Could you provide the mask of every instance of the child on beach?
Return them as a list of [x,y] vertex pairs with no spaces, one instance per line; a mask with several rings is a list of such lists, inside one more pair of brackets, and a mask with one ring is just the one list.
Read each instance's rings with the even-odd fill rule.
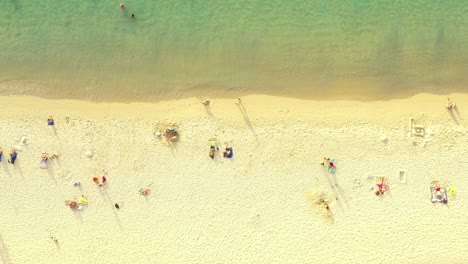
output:
[[17,158],[17,154],[16,149],[12,149],[12,151],[10,155],[10,160],[8,160],[8,163],[14,164],[14,162],[15,162]]
[[49,118],[47,120],[48,126],[54,126],[54,120],[50,115]]

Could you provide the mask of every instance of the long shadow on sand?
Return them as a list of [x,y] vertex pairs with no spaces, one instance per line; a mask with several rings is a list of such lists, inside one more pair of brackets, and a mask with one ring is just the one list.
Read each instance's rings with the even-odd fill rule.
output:
[[55,185],[57,185],[57,181],[54,176],[54,170],[52,165],[51,167],[50,161],[46,170],[48,171],[48,173],[49,177],[54,180]]
[[109,183],[105,183],[107,184],[102,187],[98,187],[101,189],[99,190],[101,195],[107,203],[111,205],[111,208],[117,223],[120,229],[123,230],[117,211],[118,210],[120,209],[115,208],[115,207],[112,201],[113,201],[108,192],[109,187]]
[[11,177],[12,176],[10,171],[8,167],[10,165],[6,162],[2,162],[4,161],[1,162],[4,170],[8,175],[9,176]]
[[343,204],[343,203],[348,207],[347,201],[342,188],[339,184],[336,178],[337,173],[336,169],[333,173],[328,172],[325,168],[324,170],[324,177],[326,178],[329,185],[330,186],[336,201],[342,211],[344,211]]
[[258,136],[248,115],[245,106],[241,103],[237,104],[237,105],[243,116],[245,122],[249,128],[253,135],[258,145],[260,144],[258,138]]
[[454,112],[455,111],[451,109],[447,109],[447,110],[449,113],[453,121],[458,125],[460,125],[457,117]]
[[0,259],[1,259],[3,264],[12,264],[11,259],[9,255],[9,250],[3,239],[3,237],[0,233]]
[[55,126],[56,125],[52,126],[52,129],[56,138],[59,139],[59,137],[57,133],[57,130]]
[[17,160],[16,160],[14,164],[13,165],[15,170],[18,171],[18,172],[23,179],[24,179],[23,171],[22,170],[21,166],[21,162]]

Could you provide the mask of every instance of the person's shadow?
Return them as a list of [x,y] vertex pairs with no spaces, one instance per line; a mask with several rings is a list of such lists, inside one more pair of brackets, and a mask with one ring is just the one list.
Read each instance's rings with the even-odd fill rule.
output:
[[9,255],[9,250],[3,239],[3,237],[0,233],[0,259],[1,259],[3,264],[12,264],[11,259]]
[[240,102],[238,103],[236,103],[243,116],[245,122],[249,128],[253,135],[258,145],[260,144],[258,138],[258,137],[251,121],[247,113],[245,106]]

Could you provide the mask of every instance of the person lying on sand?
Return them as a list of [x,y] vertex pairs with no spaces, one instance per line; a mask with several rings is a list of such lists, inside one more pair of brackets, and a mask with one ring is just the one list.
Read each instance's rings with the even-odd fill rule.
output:
[[386,179],[382,177],[380,183],[376,184],[378,188],[375,193],[377,195],[383,194],[382,195],[388,190],[388,185],[386,183]]
[[322,199],[321,198],[320,202],[322,205],[324,209],[329,210],[330,209],[329,204],[329,202]]
[[209,140],[210,146],[210,150],[209,155],[213,160],[216,150],[218,150],[217,144],[217,140],[214,138],[213,138]]
[[10,160],[8,160],[8,163],[14,164],[17,158],[17,153],[15,148],[13,148],[11,153],[10,154]]
[[43,169],[47,169],[48,167],[48,163],[49,155],[46,153],[42,153],[41,158],[40,168]]
[[149,195],[151,194],[151,190],[148,188],[141,188],[139,191],[139,193],[142,195],[146,195],[144,196]]
[[229,147],[228,143],[224,143],[226,144],[225,151],[223,152],[223,156],[226,158],[232,158],[233,156],[232,147]]
[[214,159],[214,157],[216,150],[214,148],[210,148],[209,156],[213,159]]
[[56,159],[54,158],[58,158],[58,154],[54,153],[50,155],[48,155],[48,159],[51,160]]
[[75,197],[74,198],[73,200],[66,200],[65,203],[68,206],[73,210],[80,210],[82,209],[82,205],[87,205],[88,203],[88,201],[84,195],[82,195],[79,199]]
[[105,185],[107,181],[106,174],[107,176],[107,172],[106,171],[102,177],[101,176],[102,181],[100,182],[99,183],[99,178],[97,176],[93,177],[93,181],[97,184],[98,184],[99,187],[101,187]]
[[49,118],[47,120],[48,126],[54,126],[54,120],[50,115]]
[[78,209],[79,205],[79,203],[77,201],[73,200],[66,200],[65,202],[66,206],[68,206],[73,210],[74,210]]
[[323,166],[327,165],[328,166],[334,166],[334,163],[332,162],[330,162],[330,158],[324,157],[322,162],[320,164]]
[[166,130],[164,134],[164,138],[165,137],[170,140],[175,141],[177,140],[179,136],[178,131],[174,128],[170,128],[166,129]]

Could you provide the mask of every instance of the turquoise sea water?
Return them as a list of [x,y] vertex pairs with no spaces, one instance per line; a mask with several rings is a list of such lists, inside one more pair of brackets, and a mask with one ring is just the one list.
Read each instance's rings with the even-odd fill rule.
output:
[[[217,96],[226,97],[257,93],[310,98],[345,98],[362,99],[400,97],[423,91],[439,93],[452,92],[468,92],[468,0],[287,0],[122,0],[127,7],[121,11],[118,0],[0,0],[0,95],[24,94],[55,98],[75,98],[102,101],[148,101],[166,98],[193,96]],[[135,13],[136,21],[130,19],[130,13]]]

